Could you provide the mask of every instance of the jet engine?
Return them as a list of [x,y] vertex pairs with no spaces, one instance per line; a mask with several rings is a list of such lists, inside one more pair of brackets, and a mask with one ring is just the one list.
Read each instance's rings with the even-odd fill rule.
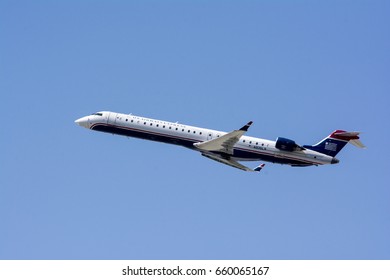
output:
[[287,151],[291,152],[295,150],[300,150],[304,149],[302,148],[298,145],[293,140],[281,137],[278,137],[276,141],[275,147],[280,150]]

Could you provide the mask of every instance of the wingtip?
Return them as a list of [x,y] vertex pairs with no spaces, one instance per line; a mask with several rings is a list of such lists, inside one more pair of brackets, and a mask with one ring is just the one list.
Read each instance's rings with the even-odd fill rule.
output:
[[252,170],[256,172],[260,172],[265,165],[266,164],[261,164],[254,169]]
[[253,121],[249,121],[248,123],[241,128],[240,129],[240,130],[245,131],[247,131],[249,128],[253,123]]

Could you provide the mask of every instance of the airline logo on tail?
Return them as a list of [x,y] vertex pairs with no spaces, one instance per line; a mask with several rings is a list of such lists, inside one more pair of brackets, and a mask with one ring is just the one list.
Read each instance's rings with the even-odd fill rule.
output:
[[332,143],[328,141],[328,142],[325,143],[325,149],[331,151],[336,151],[337,149],[337,143]]

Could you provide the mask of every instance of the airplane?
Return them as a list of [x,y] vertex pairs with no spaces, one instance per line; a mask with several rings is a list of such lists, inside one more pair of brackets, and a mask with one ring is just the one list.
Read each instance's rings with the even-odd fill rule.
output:
[[238,161],[263,161],[300,167],[307,166],[316,166],[328,164],[336,164],[340,161],[335,157],[346,144],[350,143],[360,148],[366,148],[359,139],[360,132],[350,132],[342,130],[336,130],[315,145],[299,145],[293,140],[283,137],[279,137],[274,141],[254,137],[244,136],[253,122],[249,122],[236,131],[226,132],[191,126],[183,124],[138,116],[107,111],[101,111],[75,120],[75,123],[85,128],[102,132],[178,145],[200,152],[202,156],[241,170],[255,172],[260,172],[266,164],[261,164],[253,169],[243,165]]

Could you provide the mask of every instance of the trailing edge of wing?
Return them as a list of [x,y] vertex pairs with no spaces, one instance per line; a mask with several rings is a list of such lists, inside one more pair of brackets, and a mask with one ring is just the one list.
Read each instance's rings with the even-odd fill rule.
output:
[[211,140],[198,143],[194,143],[194,146],[203,151],[222,152],[231,155],[233,154],[233,149],[234,145],[238,142],[241,136],[246,132],[253,122],[251,121],[238,130],[235,130],[220,137]]

